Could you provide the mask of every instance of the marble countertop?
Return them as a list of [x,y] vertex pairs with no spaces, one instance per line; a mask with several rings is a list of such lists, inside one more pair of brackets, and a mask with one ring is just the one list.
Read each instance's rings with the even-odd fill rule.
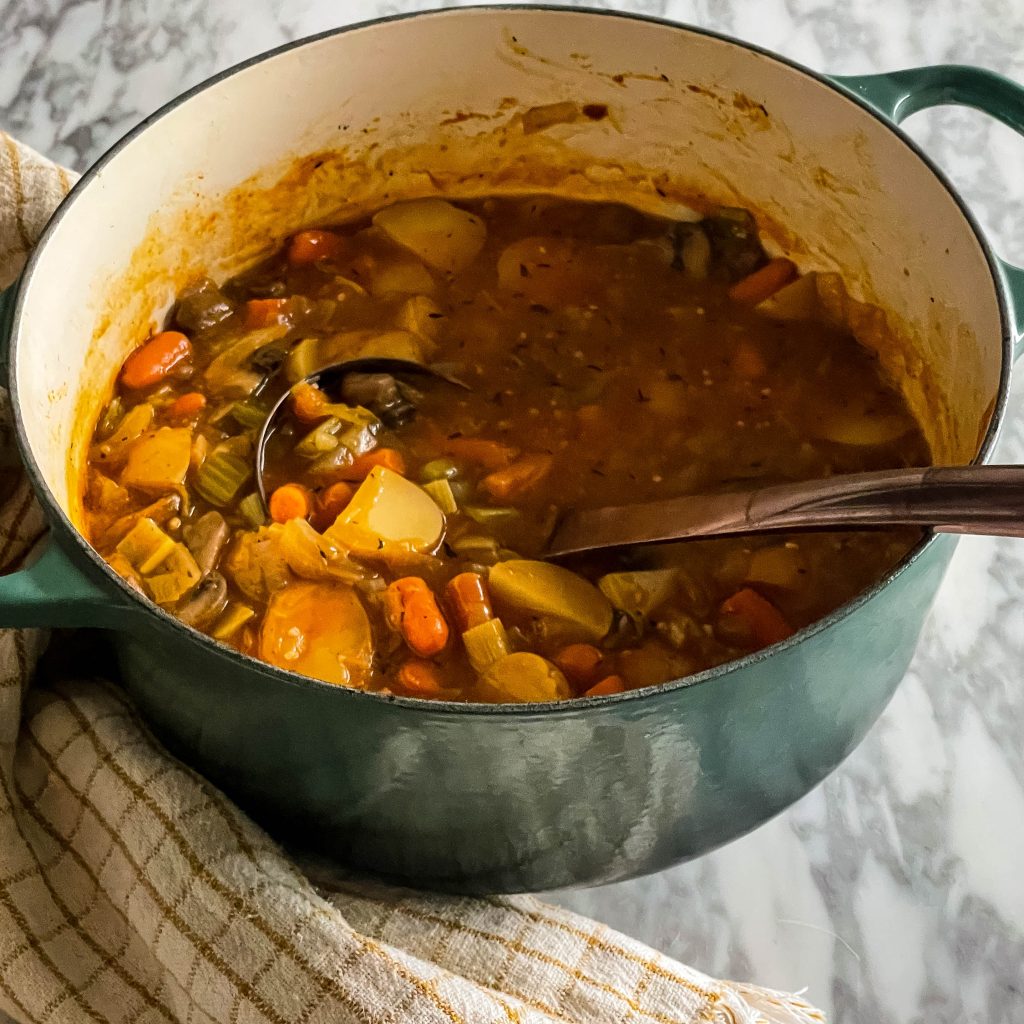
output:
[[[835,1020],[882,1023],[1024,1022],[1024,601],[1024,543],[971,538],[961,543],[907,678],[872,733],[834,775],[789,811],[749,836],[700,860],[641,880],[562,895],[559,899],[714,975],[746,979],[775,987],[802,989]],[[273,45],[350,21],[436,6],[411,0],[360,2],[247,0],[201,0],[135,4],[113,0],[0,0],[0,126],[68,165],[82,169],[152,109],[216,71]],[[1024,3],[961,4],[956,0],[863,0],[855,5],[816,0],[591,0],[591,6],[629,9],[721,30],[831,73],[857,73],[941,62],[980,64],[1024,81]],[[975,112],[947,109],[918,115],[905,126],[958,185],[1001,254],[1024,264],[1024,140]],[[998,457],[1024,463],[1024,379],[1014,389]]]

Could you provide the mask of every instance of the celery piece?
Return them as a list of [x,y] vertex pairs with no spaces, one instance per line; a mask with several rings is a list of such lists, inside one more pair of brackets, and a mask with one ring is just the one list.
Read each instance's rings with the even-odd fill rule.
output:
[[157,568],[170,556],[175,547],[175,542],[151,519],[142,517],[118,544],[116,550],[129,561],[134,568],[143,575],[153,572]]
[[210,634],[217,640],[227,640],[236,633],[250,620],[255,616],[255,611],[250,607],[240,603],[231,603],[220,616]]
[[421,468],[419,476],[421,481],[428,482],[444,479],[450,480],[458,475],[459,469],[454,461],[448,458],[439,458],[430,461]]
[[238,510],[248,523],[255,529],[266,524],[267,517],[263,501],[257,492],[253,492],[240,501]]
[[230,415],[243,429],[257,431],[261,429],[268,415],[268,409],[257,399],[251,396],[246,399],[237,401],[231,406]]
[[203,373],[207,392],[226,398],[244,398],[252,394],[262,383],[264,376],[249,369],[249,362],[256,352],[282,338],[288,331],[287,325],[277,324],[271,326],[250,331],[231,343],[214,358]]
[[481,525],[500,525],[518,517],[521,513],[517,509],[510,507],[468,506],[463,507],[464,513],[470,518]]
[[250,477],[252,468],[249,462],[230,451],[219,450],[209,455],[195,475],[195,488],[202,497],[212,505],[223,507],[230,503]]
[[428,493],[445,515],[458,513],[458,506],[450,484],[447,479],[441,478],[422,484],[422,488]]
[[494,618],[471,628],[462,634],[463,643],[469,660],[475,671],[482,674],[494,662],[512,651],[507,633],[500,619]]
[[450,541],[450,545],[457,555],[461,558],[490,565],[498,561],[499,545],[494,538],[477,534],[467,534]]

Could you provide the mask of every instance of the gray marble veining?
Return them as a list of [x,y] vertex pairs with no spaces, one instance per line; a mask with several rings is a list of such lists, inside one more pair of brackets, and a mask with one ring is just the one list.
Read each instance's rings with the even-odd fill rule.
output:
[[[561,896],[563,901],[711,973],[801,990],[839,1022],[1024,1022],[1024,543],[969,538],[961,544],[907,679],[880,723],[838,772],[796,806],[761,830],[703,859],[646,879]],[[0,0],[0,125],[67,164],[83,168],[144,115],[217,70],[284,41],[364,18],[434,7],[437,3],[240,0]],[[829,0],[591,0],[589,6],[627,9],[710,27],[774,49],[822,71],[853,73],[942,62],[974,63],[1024,80],[1024,4],[1019,0],[871,0],[841,5]],[[1024,141],[975,112],[947,109],[917,116],[906,127],[960,188],[1001,254],[1024,264]],[[1023,380],[1011,394],[1012,412],[997,454],[1004,461],[1024,461]]]

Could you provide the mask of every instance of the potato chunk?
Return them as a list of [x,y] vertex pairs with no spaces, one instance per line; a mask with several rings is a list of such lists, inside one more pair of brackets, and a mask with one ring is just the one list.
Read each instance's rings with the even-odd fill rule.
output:
[[610,629],[613,613],[612,606],[605,595],[592,584],[573,572],[547,562],[524,560],[508,560],[494,566],[489,577],[490,588],[497,599],[504,604],[529,615],[547,617],[572,627],[586,640],[595,641],[602,639]]
[[358,555],[379,555],[386,559],[391,552],[430,552],[439,544],[444,528],[444,517],[434,500],[420,487],[391,470],[377,465],[368,475],[337,520],[325,533],[325,539]]
[[414,253],[429,266],[441,272],[456,273],[468,266],[480,253],[486,238],[486,227],[479,218],[440,199],[428,198],[392,205],[378,212],[373,219],[374,225],[380,228],[395,242]]
[[326,682],[357,687],[364,686],[369,676],[372,657],[372,635],[368,617],[356,593],[349,587],[322,583],[299,583],[278,591],[271,600],[260,632],[260,657],[273,665],[301,673]]
[[122,484],[148,493],[159,494],[181,488],[190,464],[192,437],[190,428],[162,427],[154,433],[143,437],[131,448],[121,479]]

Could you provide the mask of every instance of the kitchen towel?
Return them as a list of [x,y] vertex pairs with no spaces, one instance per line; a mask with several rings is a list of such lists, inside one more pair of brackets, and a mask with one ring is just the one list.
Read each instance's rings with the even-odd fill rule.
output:
[[[458,898],[413,892],[345,876],[318,883],[212,785],[163,751],[115,683],[87,674],[81,659],[50,657],[45,671],[35,670],[49,638],[42,630],[0,630],[0,1009],[19,1022],[123,1024],[341,1024],[345,1022],[412,1024],[538,1024],[557,1021],[575,1024],[807,1024],[823,1016],[797,996],[710,978],[609,929],[531,897]],[[74,176],[0,132],[0,288],[10,283]],[[0,471],[0,565],[8,572],[46,538],[43,516],[11,452],[8,401],[0,394]],[[54,652],[77,642],[61,635]]]

